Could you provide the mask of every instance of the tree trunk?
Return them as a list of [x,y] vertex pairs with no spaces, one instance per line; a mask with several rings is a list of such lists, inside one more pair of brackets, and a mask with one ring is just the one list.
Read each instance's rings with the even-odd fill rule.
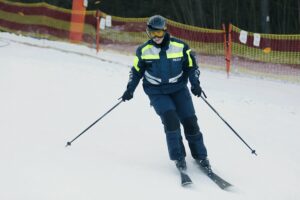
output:
[[298,0],[298,27],[300,27],[300,0]]
[[271,18],[270,20],[269,7],[269,0],[261,0],[261,27],[262,33],[270,33],[270,22]]

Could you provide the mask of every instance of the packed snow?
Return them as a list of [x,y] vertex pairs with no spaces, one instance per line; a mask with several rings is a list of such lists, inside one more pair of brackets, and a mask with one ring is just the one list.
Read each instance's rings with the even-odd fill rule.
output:
[[24,37],[1,32],[0,37],[0,131],[1,135],[0,146],[0,200],[80,200],[117,199],[170,199],[174,200],[181,199],[264,200],[300,200],[299,182],[300,178],[300,148],[299,143],[300,135],[300,85],[260,79],[232,74],[228,79],[224,72],[201,69],[201,84],[208,97],[209,101],[221,115],[246,141],[257,152],[258,156],[253,155],[250,151],[201,99],[193,97],[195,107],[213,170],[222,177],[234,185],[230,190],[224,191],[220,189],[200,171],[187,150],[188,172],[194,184],[186,188],[181,187],[179,175],[173,162],[169,161],[163,128],[159,118],[150,106],[149,101],[140,84],[132,101],[122,103],[78,139],[69,147],[65,147],[66,143],[71,140],[113,106],[119,102],[119,98],[125,89],[133,56],[105,50],[96,53],[94,49],[79,45]]

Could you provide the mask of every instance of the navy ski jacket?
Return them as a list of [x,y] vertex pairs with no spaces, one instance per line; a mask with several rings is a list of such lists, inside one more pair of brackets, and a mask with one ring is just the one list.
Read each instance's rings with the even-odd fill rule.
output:
[[133,66],[130,72],[130,78],[126,88],[133,93],[142,78],[143,78],[143,86],[145,93],[149,95],[154,94],[169,94],[177,91],[186,86],[188,78],[192,87],[200,84],[199,79],[200,72],[195,59],[191,52],[191,50],[187,44],[180,40],[172,37],[167,32],[161,44],[157,44],[153,41],[149,40],[137,48]]

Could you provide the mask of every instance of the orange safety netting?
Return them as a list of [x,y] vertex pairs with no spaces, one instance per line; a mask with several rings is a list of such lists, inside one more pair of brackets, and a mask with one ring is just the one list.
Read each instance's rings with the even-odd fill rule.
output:
[[[259,45],[253,43],[255,39],[257,43],[257,34],[247,32],[246,41],[241,41],[240,37],[246,32],[233,25],[229,36],[229,41],[224,45],[226,40],[224,28],[223,30],[208,29],[186,25],[173,21],[167,20],[168,26],[168,30],[172,35],[185,41],[196,53],[200,67],[207,67],[211,69],[218,69],[225,70],[226,62],[229,71],[231,63],[231,72],[240,73],[252,74],[256,76],[269,77],[296,82],[300,82],[300,35],[285,35],[259,34]],[[71,24],[72,14],[71,10],[60,8],[44,3],[18,3],[5,0],[0,0],[0,30],[25,35],[54,40],[64,40],[69,41],[70,32],[72,28]],[[111,16],[111,26],[100,30],[100,35],[99,39],[101,48],[112,49],[133,54],[137,46],[145,42],[148,38],[145,32],[147,18],[124,18],[115,16]],[[97,28],[100,18],[105,19],[108,15],[100,11],[98,19],[96,11],[86,11],[83,22],[82,43],[94,48],[96,48],[97,42]],[[225,52],[224,46],[227,47]]]
[[232,41],[231,46],[231,51],[232,55],[231,60],[231,71],[238,73],[245,73],[263,77],[267,77],[296,82],[300,82],[300,35],[287,35],[265,34],[261,34],[244,31],[232,25],[231,38]]

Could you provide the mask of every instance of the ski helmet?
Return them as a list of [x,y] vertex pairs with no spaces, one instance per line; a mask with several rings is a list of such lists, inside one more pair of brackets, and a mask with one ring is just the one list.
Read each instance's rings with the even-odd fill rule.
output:
[[150,17],[147,23],[147,30],[149,31],[158,30],[162,30],[166,31],[167,27],[166,26],[166,19],[163,17],[159,15],[155,15],[151,17]]
[[159,15],[155,15],[151,17],[150,17],[147,23],[147,27],[146,32],[149,38],[152,39],[156,37],[157,38],[163,38],[165,35],[167,29],[166,26],[166,19]]

